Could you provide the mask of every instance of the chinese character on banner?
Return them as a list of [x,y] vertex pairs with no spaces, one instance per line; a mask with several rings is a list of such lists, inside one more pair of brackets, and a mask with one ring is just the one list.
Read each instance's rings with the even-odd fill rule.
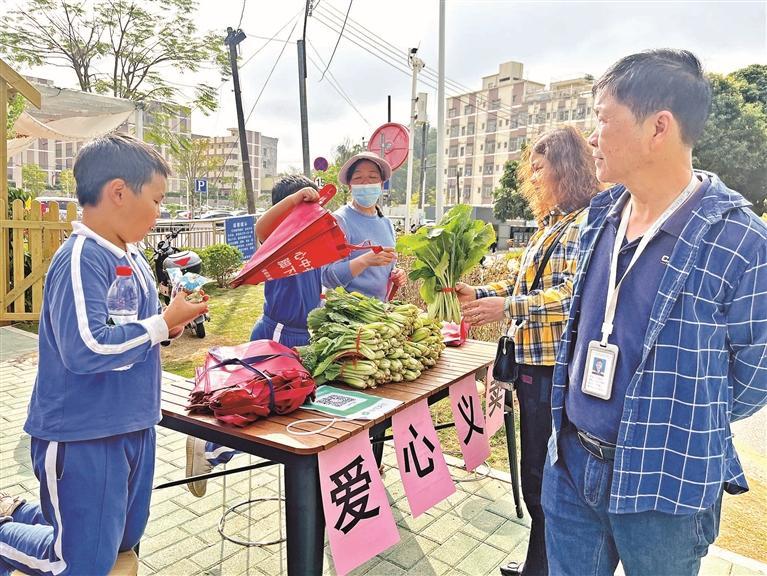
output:
[[319,472],[324,514],[333,561],[337,574],[345,574],[382,552],[400,540],[399,535],[367,434],[357,434],[328,450],[318,453]]
[[492,378],[492,372],[493,366],[488,367],[485,383],[486,396],[485,401],[485,411],[487,434],[488,438],[492,437],[504,424],[504,401],[505,391],[501,383]]
[[412,515],[416,517],[455,492],[455,486],[447,467],[431,417],[427,401],[423,400],[393,415],[392,422],[395,450],[401,477]]
[[450,386],[449,393],[455,425],[465,464],[466,470],[471,471],[484,462],[490,454],[490,449],[484,417],[473,373]]

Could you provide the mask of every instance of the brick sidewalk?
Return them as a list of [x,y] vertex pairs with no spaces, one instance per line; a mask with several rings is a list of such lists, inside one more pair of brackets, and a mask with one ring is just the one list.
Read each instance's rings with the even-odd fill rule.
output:
[[[498,575],[499,564],[524,559],[527,543],[528,519],[516,519],[509,485],[503,474],[493,471],[490,477],[478,477],[452,465],[451,472],[458,482],[456,494],[416,519],[411,516],[397,470],[393,449],[387,444],[384,459],[386,473],[384,479],[401,538],[399,543],[352,573],[369,575],[440,574]],[[209,481],[207,495],[199,500],[182,487],[159,490],[153,494],[150,522],[141,545],[141,575],[160,574],[187,576],[199,574],[222,575],[259,574],[274,575],[286,572],[285,548],[278,545],[248,548],[223,540],[217,530],[225,502],[229,506],[253,498],[277,498],[281,479],[279,467],[275,466],[226,478]],[[0,490],[22,495],[36,502],[38,485],[31,470],[29,455],[29,438],[21,431],[37,365],[36,354],[29,349],[28,342],[19,343],[15,353],[6,358],[8,339],[24,338],[0,327],[3,358],[0,362]],[[251,507],[252,521],[236,513],[227,516],[226,534],[248,540],[273,540],[279,538],[278,500],[260,502]],[[185,459],[185,436],[159,427],[155,483],[183,478]],[[702,574],[709,576],[767,574],[765,565],[713,547],[703,562]],[[335,574],[327,547],[324,574]],[[232,461],[232,466],[245,465],[250,457],[242,454]]]

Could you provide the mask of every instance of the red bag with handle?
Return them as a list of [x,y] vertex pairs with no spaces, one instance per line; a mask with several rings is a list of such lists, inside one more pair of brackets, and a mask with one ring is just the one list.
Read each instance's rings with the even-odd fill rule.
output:
[[215,414],[216,419],[238,426],[244,426],[271,414],[287,414],[299,408],[308,397],[314,397],[316,385],[310,374],[303,366],[296,351],[271,340],[258,340],[232,347],[219,347],[209,350],[203,367],[197,368],[194,388],[190,395],[188,410]]
[[294,208],[269,236],[230,283],[233,288],[243,284],[256,284],[305,272],[339,260],[349,255],[352,250],[368,248],[377,253],[382,250],[382,246],[366,245],[350,245],[334,217],[322,207],[336,194],[336,187],[329,183],[319,191],[319,202],[303,202]]

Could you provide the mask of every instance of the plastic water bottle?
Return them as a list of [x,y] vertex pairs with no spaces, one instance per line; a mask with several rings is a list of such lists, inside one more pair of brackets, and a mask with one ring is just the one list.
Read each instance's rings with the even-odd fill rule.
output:
[[107,305],[110,323],[114,325],[121,325],[132,322],[136,322],[138,318],[138,296],[135,282],[132,276],[133,272],[131,266],[117,266],[116,269],[117,276],[108,291],[107,298]]

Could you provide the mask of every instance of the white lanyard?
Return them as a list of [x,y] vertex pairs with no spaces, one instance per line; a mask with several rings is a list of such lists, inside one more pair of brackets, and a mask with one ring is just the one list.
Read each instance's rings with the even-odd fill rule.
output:
[[609,337],[613,331],[613,323],[616,310],[619,292],[623,281],[626,277],[647,246],[671,215],[693,194],[699,182],[693,171],[690,182],[671,204],[650,227],[644,234],[634,253],[632,258],[622,277],[621,281],[616,284],[617,275],[618,259],[627,230],[631,211],[631,197],[628,198],[622,211],[620,224],[617,231],[610,264],[610,271],[605,314],[603,323],[601,345],[606,345]]

